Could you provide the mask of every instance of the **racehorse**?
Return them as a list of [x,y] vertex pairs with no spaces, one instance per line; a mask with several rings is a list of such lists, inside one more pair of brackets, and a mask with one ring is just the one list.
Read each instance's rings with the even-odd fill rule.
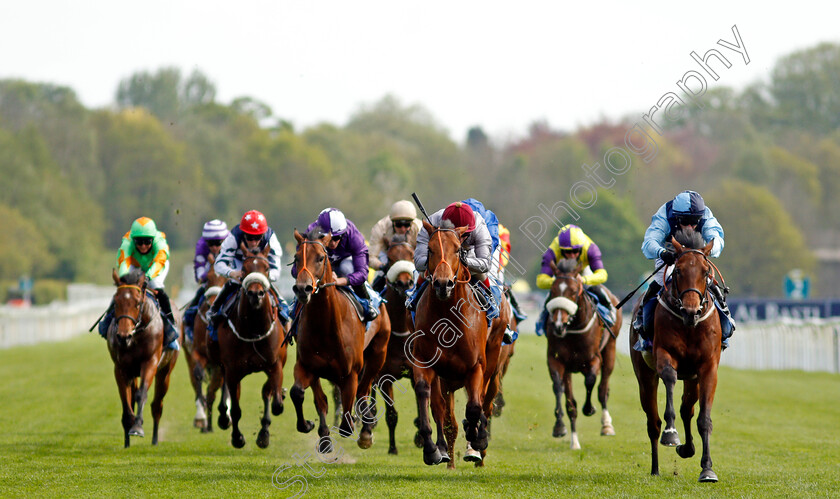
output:
[[[209,254],[208,259],[210,266],[206,275],[204,298],[194,320],[192,342],[182,337],[192,385],[195,393],[197,411],[194,420],[194,426],[201,428],[203,433],[212,432],[213,428],[212,419],[212,407],[215,401],[216,391],[223,386],[223,382],[218,343],[208,341],[207,327],[209,323],[209,310],[228,278],[215,273],[213,264],[215,260],[214,254]],[[205,396],[202,383],[205,378],[205,372],[209,377],[208,389]],[[227,392],[223,390],[223,397],[228,400]],[[229,423],[219,425],[224,429],[228,427]],[[222,420],[227,420],[227,413]]]
[[[585,290],[580,277],[581,268],[577,260],[572,258],[550,263],[555,279],[550,291],[550,299],[546,306],[550,316],[546,327],[547,347],[547,362],[556,400],[555,411],[556,421],[551,435],[557,438],[564,436],[567,432],[562,417],[561,399],[565,392],[566,408],[571,428],[570,449],[581,449],[576,429],[577,405],[572,389],[572,373],[579,372],[583,374],[586,391],[586,398],[582,411],[586,417],[595,413],[591,397],[599,370],[601,378],[598,388],[598,400],[602,408],[601,436],[615,435],[607,405],[609,390],[609,379],[614,368],[616,341],[622,322],[621,310],[617,311],[615,323],[610,329],[599,320],[595,301]],[[614,306],[618,302],[617,298],[605,288]]]
[[[284,329],[278,318],[278,305],[272,291],[268,276],[270,247],[266,244],[263,250],[249,250],[244,242],[239,245],[244,257],[242,265],[242,285],[236,297],[237,302],[231,309],[228,319],[219,325],[218,334],[219,349],[225,385],[231,399],[230,413],[232,421],[231,443],[235,448],[242,448],[245,444],[245,439],[239,428],[241,413],[239,402],[241,380],[248,374],[263,371],[268,377],[262,388],[262,396],[264,407],[260,430],[256,442],[260,448],[266,448],[269,444],[271,417],[269,413],[269,401],[272,415],[277,416],[283,412],[283,368],[288,354],[284,340]],[[220,420],[225,401],[223,396],[220,407]]]
[[[699,482],[714,482],[718,480],[712,468],[709,445],[712,428],[711,412],[717,381],[717,373],[721,352],[721,328],[720,319],[708,289],[709,284],[714,280],[713,265],[708,258],[713,246],[713,241],[705,244],[701,234],[693,231],[680,232],[671,240],[677,254],[671,278],[660,294],[654,316],[652,366],[646,363],[641,353],[632,348],[639,336],[634,332],[630,334],[631,358],[639,386],[641,405],[647,417],[647,429],[651,445],[651,475],[659,475],[657,440],[661,429],[661,420],[658,414],[657,399],[658,381],[662,379],[666,388],[665,429],[661,439],[661,445],[676,446],[677,454],[683,458],[693,457],[695,450],[690,425],[694,412],[694,405],[699,400],[697,427],[703,445]],[[673,398],[674,387],[678,379],[683,380],[683,393],[680,411],[686,434],[686,443],[681,446],[675,423],[675,412]]]
[[144,436],[142,413],[147,400],[148,390],[154,378],[155,392],[151,406],[154,423],[152,444],[157,445],[159,424],[163,408],[163,399],[169,387],[170,376],[174,369],[178,354],[177,350],[163,350],[164,327],[157,302],[148,290],[144,272],[134,268],[120,280],[115,270],[112,275],[117,288],[113,298],[115,316],[106,334],[109,352],[114,363],[114,373],[122,403],[122,424],[124,431],[124,444],[126,448],[130,446],[130,436]]
[[314,427],[314,423],[303,417],[303,403],[306,388],[312,387],[315,406],[320,420],[318,431],[320,438],[318,450],[323,453],[331,452],[330,430],[326,422],[328,404],[320,382],[322,377],[339,387],[344,413],[338,433],[346,438],[354,434],[354,423],[352,414],[354,406],[363,423],[357,442],[364,450],[373,444],[370,392],[372,383],[384,364],[391,330],[390,319],[383,303],[378,316],[367,327],[358,317],[354,303],[336,287],[326,247],[332,237],[316,228],[305,236],[295,230],[294,236],[298,243],[295,259],[297,274],[293,289],[300,307],[297,325],[297,358],[294,370],[295,381],[290,393],[297,414],[297,431],[308,434]]
[[[500,350],[499,359],[499,364],[497,376],[498,380],[498,391],[493,403],[493,416],[498,417],[502,415],[502,411],[505,404],[503,393],[503,379],[506,374],[509,367],[510,361],[515,352],[515,342],[508,345],[502,345]],[[518,322],[511,311],[510,322],[511,320],[510,329],[515,332],[518,327]]]
[[[498,388],[497,370],[504,329],[509,319],[505,299],[500,307],[501,315],[494,320],[492,329],[488,330],[485,312],[470,286],[470,272],[460,260],[461,238],[467,228],[435,227],[425,220],[424,227],[429,235],[427,277],[433,289],[421,297],[417,306],[415,331],[407,341],[406,350],[410,353],[418,411],[418,426],[423,445],[423,459],[425,464],[430,465],[447,462],[447,468],[455,468],[451,459],[458,430],[454,414],[454,391],[463,387],[467,393],[466,417],[464,424],[468,447],[463,459],[482,465],[488,443],[487,423],[492,411],[492,403]],[[437,443],[432,441],[428,412],[430,404],[438,433]]]
[[411,378],[411,364],[405,353],[405,342],[414,329],[410,313],[406,308],[407,291],[414,286],[414,265],[413,261],[414,249],[405,236],[398,234],[392,237],[387,250],[388,267],[384,297],[387,301],[386,306],[391,323],[391,333],[385,363],[380,371],[376,385],[380,390],[386,403],[386,420],[389,431],[389,454],[398,455],[395,439],[395,434],[398,418],[393,396],[393,384],[398,380],[406,377]]

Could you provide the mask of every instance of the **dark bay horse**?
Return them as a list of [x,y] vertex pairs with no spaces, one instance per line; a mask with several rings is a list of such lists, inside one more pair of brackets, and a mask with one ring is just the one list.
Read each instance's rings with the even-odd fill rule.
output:
[[240,246],[244,258],[241,269],[243,274],[242,285],[236,297],[237,302],[230,312],[228,320],[219,324],[218,341],[225,385],[231,399],[230,411],[232,422],[231,442],[234,447],[241,448],[245,445],[245,439],[239,428],[241,409],[239,404],[240,382],[246,375],[257,372],[264,372],[268,378],[262,388],[262,397],[264,405],[261,426],[256,443],[262,449],[269,445],[270,406],[272,415],[277,416],[283,412],[283,369],[287,355],[284,339],[284,329],[278,317],[278,305],[272,295],[271,286],[268,276],[270,247],[266,244],[263,250],[249,250],[243,242]]
[[[196,315],[193,326],[193,338],[191,342],[182,336],[190,380],[194,390],[197,410],[194,420],[194,426],[201,428],[202,432],[212,432],[212,407],[215,401],[216,391],[223,386],[223,380],[218,343],[208,341],[209,310],[227,280],[228,279],[216,273],[213,264],[216,258],[211,253],[208,257],[210,264],[205,283],[207,288],[204,294],[204,299]],[[209,379],[206,397],[203,391],[203,382],[205,378],[205,372]],[[226,391],[222,396],[227,398]],[[228,427],[224,424],[223,429]]]
[[[465,433],[468,446],[464,459],[482,465],[488,443],[487,423],[498,386],[497,370],[504,328],[509,319],[507,307],[502,304],[500,317],[494,320],[492,328],[488,331],[486,316],[470,285],[470,272],[460,260],[461,237],[467,228],[436,228],[424,220],[424,227],[429,234],[429,249],[427,277],[431,282],[431,289],[420,298],[416,314],[416,330],[409,339],[405,348],[410,351],[418,410],[418,426],[423,443],[423,460],[428,465],[447,462],[449,468],[455,467],[452,458],[458,427],[454,414],[454,392],[463,387],[467,394]],[[430,404],[438,433],[437,443],[432,441],[428,411]]]
[[406,235],[396,235],[391,239],[387,251],[388,267],[384,297],[387,301],[386,306],[391,324],[391,333],[385,362],[380,372],[376,385],[381,391],[386,403],[386,420],[389,431],[389,454],[398,455],[395,439],[395,432],[398,420],[398,415],[394,404],[393,385],[398,379],[407,378],[411,379],[411,363],[407,358],[405,352],[405,343],[414,329],[410,313],[405,306],[408,290],[414,286],[414,265],[413,260],[414,248],[407,240]]
[[[609,392],[609,379],[614,368],[616,341],[622,322],[622,312],[618,309],[615,324],[608,329],[598,317],[595,301],[587,294],[580,278],[581,267],[576,259],[565,259],[556,264],[552,261],[550,265],[555,277],[550,292],[550,299],[546,306],[550,315],[546,328],[547,346],[547,362],[556,401],[555,410],[556,420],[552,435],[559,438],[566,434],[561,399],[565,392],[566,408],[571,428],[570,449],[581,449],[576,429],[577,405],[572,389],[572,373],[579,372],[583,374],[587,397],[581,412],[588,417],[595,413],[591,398],[599,370],[601,378],[598,388],[598,399],[602,409],[602,436],[615,434],[607,404]],[[618,299],[605,288],[613,304],[618,304]]]
[[[663,380],[666,390],[665,429],[661,439],[661,445],[676,446],[677,454],[683,458],[693,457],[695,451],[690,424],[694,413],[694,405],[699,400],[697,428],[702,440],[702,448],[700,482],[717,482],[717,477],[712,468],[709,445],[712,428],[711,411],[717,383],[717,373],[721,352],[721,330],[720,319],[707,288],[714,278],[713,265],[708,258],[713,246],[713,241],[705,245],[701,235],[695,232],[681,233],[671,240],[676,252],[676,260],[670,281],[660,294],[654,317],[652,368],[645,361],[641,353],[631,348],[631,358],[639,386],[641,405],[647,417],[647,429],[651,445],[651,475],[659,475],[657,440],[660,436],[661,420],[658,415],[657,394],[659,379]],[[683,393],[680,411],[686,434],[686,443],[681,446],[675,423],[673,392],[678,379],[683,380]],[[631,333],[631,347],[637,340],[637,333]]]
[[295,229],[294,236],[298,243],[295,259],[297,274],[293,289],[301,308],[297,321],[297,358],[294,370],[295,381],[290,394],[296,410],[298,432],[309,433],[315,424],[303,417],[303,403],[306,388],[312,388],[316,410],[320,419],[318,433],[321,438],[318,448],[319,452],[331,452],[330,430],[326,423],[328,404],[319,379],[324,378],[339,387],[344,413],[338,433],[346,438],[354,434],[353,408],[363,421],[357,442],[360,448],[368,448],[373,444],[372,426],[376,419],[370,417],[370,392],[372,384],[385,361],[391,328],[388,314],[383,303],[377,318],[371,322],[367,330],[357,315],[354,304],[334,284],[333,273],[326,247],[332,237],[316,229],[304,237]]
[[163,399],[168,390],[171,374],[177,361],[178,351],[163,350],[164,327],[157,302],[147,290],[145,275],[141,270],[133,270],[120,279],[113,270],[113,279],[117,287],[114,297],[114,316],[107,333],[108,348],[114,364],[114,372],[122,404],[122,424],[124,431],[124,444],[126,448],[130,446],[130,436],[144,436],[142,414],[153,378],[155,382],[155,393],[151,406],[154,423],[152,444],[157,445],[159,424],[163,408]]

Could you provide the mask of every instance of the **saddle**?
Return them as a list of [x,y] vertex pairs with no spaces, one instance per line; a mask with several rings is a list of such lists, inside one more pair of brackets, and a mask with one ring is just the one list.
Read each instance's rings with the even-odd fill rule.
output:
[[358,317],[361,323],[363,322],[364,314],[364,309],[362,304],[359,298],[353,291],[351,287],[347,286],[340,286],[336,288],[343,293],[350,301],[353,305]]

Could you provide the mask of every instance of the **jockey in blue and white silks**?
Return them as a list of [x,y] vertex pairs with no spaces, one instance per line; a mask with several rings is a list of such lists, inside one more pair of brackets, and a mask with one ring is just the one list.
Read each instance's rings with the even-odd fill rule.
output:
[[[682,229],[691,228],[701,234],[705,242],[714,242],[710,256],[715,258],[719,257],[724,247],[724,230],[704,201],[701,195],[694,191],[687,190],[680,193],[673,199],[662,205],[652,217],[650,226],[646,230],[641,249],[646,258],[655,260],[655,267],[668,264],[657,272],[643,299],[643,304],[654,298],[663,287],[666,269],[675,263],[675,254],[670,244],[671,237]],[[716,280],[708,287],[729,320],[731,329],[724,328],[724,347],[727,346],[727,340],[734,329],[734,323],[725,302],[725,295],[728,290],[721,289]],[[640,306],[632,326],[641,336],[648,338],[644,328],[642,313],[644,306]]]

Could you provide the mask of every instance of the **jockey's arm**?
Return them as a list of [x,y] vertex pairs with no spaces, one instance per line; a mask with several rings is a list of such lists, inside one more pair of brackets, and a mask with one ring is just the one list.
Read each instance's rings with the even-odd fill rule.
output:
[[465,262],[464,262],[473,274],[483,274],[489,272],[492,266],[492,256],[491,252],[492,244],[492,239],[485,223],[476,227],[470,239],[472,243],[472,248],[466,253]]
[[282,256],[282,247],[280,244],[275,231],[270,238],[268,244],[270,249],[268,257],[269,263],[269,280],[272,282],[277,282],[280,277],[280,270],[279,266]]
[[208,271],[207,260],[207,256],[204,251],[207,247],[206,242],[205,244],[202,237],[196,242],[194,261],[194,276],[197,283],[201,283],[205,278]]
[[661,244],[667,238],[670,233],[670,227],[666,215],[666,208],[663,204],[658,211],[652,216],[650,225],[645,232],[643,243],[641,249],[645,257],[649,259],[657,259],[665,249]]
[[607,281],[608,275],[603,263],[601,253],[599,247],[593,241],[589,246],[586,256],[589,268],[592,270],[592,274],[582,276],[583,285],[592,286],[601,284]]
[[151,250],[154,255],[152,262],[149,268],[146,272],[146,277],[151,280],[155,278],[163,271],[166,266],[167,261],[169,257],[169,247],[164,237],[156,237]]
[[357,245],[351,248],[353,255],[352,259],[354,269],[353,273],[346,276],[349,286],[355,286],[360,285],[367,281],[368,271],[368,250],[362,238],[360,237],[361,242]]
[[706,207],[704,215],[704,219],[705,219],[702,230],[703,237],[705,241],[714,241],[714,242],[710,256],[717,258],[722,252],[724,245],[724,232],[721,225],[712,213],[710,209]]
[[369,251],[369,266],[377,271],[386,263],[379,260],[379,255],[383,250],[384,245],[383,244],[387,230],[387,225],[391,220],[387,217],[375,223],[371,231]]
[[237,248],[235,236],[231,233],[225,239],[222,244],[217,258],[214,265],[214,269],[217,274],[226,277],[230,277],[230,273],[235,270],[234,266],[235,254]]
[[130,265],[128,261],[133,249],[133,243],[129,237],[124,237],[119,248],[117,258],[117,270],[118,277],[122,277],[128,273]]
[[536,284],[539,289],[550,289],[555,279],[549,263],[555,260],[556,256],[553,249],[549,248],[544,254],[542,260],[541,272],[537,277]]

